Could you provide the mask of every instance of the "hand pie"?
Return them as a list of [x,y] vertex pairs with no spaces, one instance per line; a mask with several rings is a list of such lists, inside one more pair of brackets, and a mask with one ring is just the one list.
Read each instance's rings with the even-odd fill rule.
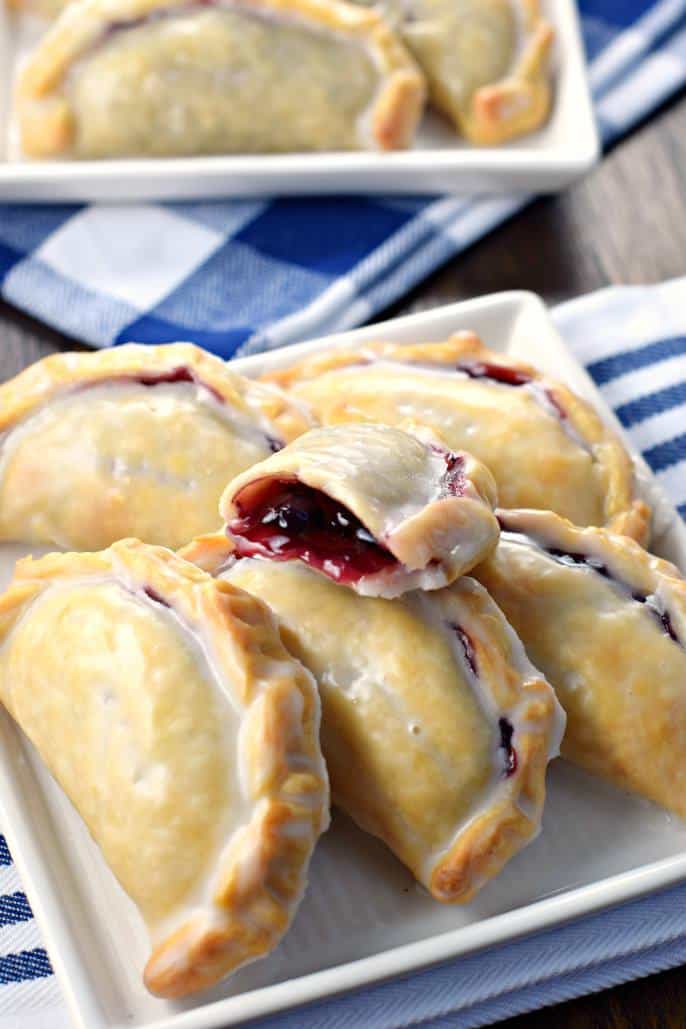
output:
[[650,511],[642,501],[635,500],[632,461],[617,437],[607,429],[591,407],[563,385],[546,379],[532,367],[487,349],[473,333],[462,332],[445,342],[408,345],[375,343],[356,351],[331,350],[264,377],[291,389],[292,395],[309,404],[324,425],[366,421],[397,425],[412,420],[438,433],[451,450],[467,449],[494,474],[500,506],[550,509],[582,525],[608,525],[643,542],[648,534]]
[[60,554],[19,562],[11,588],[0,598],[0,699],[35,747],[84,820],[115,876],[139,909],[150,931],[153,950],[145,970],[145,984],[156,994],[173,998],[202,988],[273,949],[287,929],[303,891],[308,863],[318,836],[328,823],[328,782],[319,747],[319,702],[313,678],[284,650],[273,618],[264,605],[231,585],[217,581],[168,551],[127,539],[98,554]]
[[248,558],[232,562],[230,544],[220,536],[197,541],[183,552],[192,560],[266,601],[280,619],[284,643],[317,677],[322,703],[322,746],[330,774],[334,801],[365,830],[381,838],[440,902],[466,902],[538,833],[544,799],[546,762],[557,752],[564,719],[550,687],[528,662],[520,642],[486,592],[473,580],[464,577],[445,589],[429,593],[413,592],[393,600],[362,597],[296,561],[281,563]]
[[550,24],[541,17],[537,0],[395,0],[391,0],[391,11],[397,4],[402,37],[426,74],[433,103],[452,120],[460,133],[476,145],[494,145],[535,130],[548,116],[551,100],[551,90],[548,60],[553,33]]
[[338,582],[349,585],[364,595],[392,597],[414,588],[435,589],[450,583],[493,551],[500,531],[492,510],[495,504],[495,485],[489,471],[467,453],[452,453],[436,442],[425,442],[401,430],[380,425],[352,425],[311,430],[281,451],[244,472],[228,485],[219,508],[238,553],[243,556],[263,556],[279,562],[298,558]]
[[98,549],[130,534],[148,541],[178,548],[198,533],[218,528],[217,504],[227,480],[304,431],[310,424],[297,405],[279,391],[245,379],[228,369],[222,361],[187,343],[155,347],[129,345],[93,354],[58,354],[42,360],[0,387],[0,540],[55,544],[65,549]]
[[182,0],[84,0],[68,8],[44,37],[20,76],[17,99],[23,150],[32,157],[49,157],[66,154],[79,158],[282,152],[406,147],[411,140],[424,102],[424,80],[403,46],[378,13],[335,0],[226,0],[220,4]]
[[686,817],[686,583],[675,567],[645,552],[634,541],[596,529],[580,529],[550,513],[527,511],[501,511],[502,537],[495,554],[475,571],[519,633],[530,657],[549,679],[568,715],[567,732],[561,749],[564,756],[587,769]]

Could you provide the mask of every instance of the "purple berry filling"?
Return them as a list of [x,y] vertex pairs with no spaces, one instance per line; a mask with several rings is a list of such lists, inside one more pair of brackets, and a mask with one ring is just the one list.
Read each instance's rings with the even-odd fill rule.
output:
[[237,554],[242,557],[258,555],[279,561],[299,559],[316,568],[337,582],[349,584],[397,565],[397,559],[385,548],[378,543],[356,516],[345,507],[322,492],[297,481],[298,480],[267,480],[266,485],[252,484],[233,499],[240,515],[227,525],[228,532],[235,540]]
[[470,637],[462,627],[454,623],[450,623],[450,627],[457,636],[460,642],[466,663],[475,677],[478,677],[478,669],[475,649]]
[[508,366],[489,362],[473,361],[458,362],[457,369],[467,374],[470,378],[479,379],[487,379],[511,386],[518,387],[529,383],[533,380],[531,375],[521,370]]
[[145,595],[151,600],[156,603],[167,608],[172,607],[158,592],[151,587],[145,587],[144,590]]
[[163,384],[190,383],[201,387],[209,392],[220,403],[224,402],[222,395],[213,387],[198,378],[194,371],[186,366],[180,366],[167,372],[143,373],[133,376],[123,377],[147,387],[152,387]]
[[501,717],[498,722],[500,734],[500,747],[505,753],[505,776],[510,777],[516,772],[518,764],[517,752],[512,743],[514,732],[514,728],[510,721],[505,717]]

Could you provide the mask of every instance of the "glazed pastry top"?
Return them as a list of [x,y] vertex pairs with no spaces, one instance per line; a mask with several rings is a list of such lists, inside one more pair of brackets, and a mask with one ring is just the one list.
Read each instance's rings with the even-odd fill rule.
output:
[[545,769],[550,755],[557,753],[564,719],[548,684],[529,663],[520,643],[484,590],[468,577],[433,593],[412,592],[393,600],[362,597],[296,561],[280,563],[252,558],[235,560],[230,543],[217,535],[196,541],[182,552],[185,557],[266,601],[279,617],[286,647],[306,665],[318,681],[323,705],[322,744],[331,777],[334,800],[365,829],[382,838],[440,901],[465,902],[518,850],[538,832],[545,790]]
[[20,76],[17,99],[25,151],[38,157],[66,151],[77,157],[101,157],[227,153],[250,153],[402,147],[409,144],[424,101],[424,81],[406,50],[377,12],[357,8],[339,0],[225,0],[209,3],[180,0],[84,0],[67,8],[43,39]]
[[434,437],[423,438],[383,425],[354,424],[310,430],[284,449],[242,473],[227,486],[219,508],[241,555],[258,554],[278,561],[298,557],[330,577],[368,595],[394,596],[413,588],[436,589],[454,580],[487,555],[497,542],[498,528],[492,509],[495,504],[495,484],[488,470],[468,454],[450,452]]
[[39,362],[0,387],[0,539],[53,544],[69,549],[96,549],[132,533],[150,542],[177,547],[219,524],[217,503],[228,478],[279,448],[309,426],[307,415],[277,389],[247,380],[228,369],[222,361],[187,343],[156,347],[130,345],[90,354],[58,354]]
[[151,932],[154,948],[145,977],[152,991],[173,997],[207,984],[273,947],[288,925],[304,887],[304,875],[314,843],[327,822],[327,778],[318,745],[319,705],[312,678],[286,653],[267,608],[238,589],[216,581],[165,550],[123,540],[99,554],[64,554],[20,562],[10,589],[0,599],[0,698],[34,745],[83,818],[120,883],[139,908]]
[[445,342],[408,345],[377,343],[356,350],[329,350],[264,377],[289,389],[292,395],[310,405],[318,418],[326,425],[365,421],[398,425],[410,420],[434,430],[452,450],[466,449],[489,468],[496,481],[500,506],[551,509],[581,525],[606,525],[645,541],[649,530],[649,508],[635,497],[633,463],[618,437],[604,425],[590,405],[560,383],[547,379],[530,366],[487,348],[474,333],[463,332]]

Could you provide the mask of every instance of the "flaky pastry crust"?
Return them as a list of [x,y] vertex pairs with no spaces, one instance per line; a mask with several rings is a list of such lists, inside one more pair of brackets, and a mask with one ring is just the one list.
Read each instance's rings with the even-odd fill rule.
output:
[[[151,932],[153,949],[143,975],[148,989],[161,996],[176,997],[201,989],[273,949],[288,927],[303,890],[308,861],[318,837],[328,824],[328,782],[319,747],[319,702],[312,677],[286,652],[267,606],[241,590],[213,578],[164,549],[124,539],[102,553],[53,555],[19,562],[10,588],[0,599],[0,697],[79,810],[121,884],[138,904]],[[131,654],[131,667],[79,666],[92,635],[98,633],[98,611],[109,617],[114,609],[121,616],[106,631],[111,661]],[[59,669],[44,666],[31,644],[58,634]],[[197,706],[186,707],[188,682],[203,653],[208,666],[195,682]],[[210,767],[212,791],[197,794],[208,752],[219,767]],[[221,725],[236,721],[233,747],[221,746]],[[127,687],[149,663],[149,671],[132,698]],[[179,678],[164,692],[173,661],[179,661]],[[98,729],[102,702],[109,712],[105,728]],[[155,657],[161,641],[165,643],[163,669]],[[208,810],[203,802],[214,796],[223,802]],[[150,638],[150,654],[141,645]],[[178,749],[167,750],[171,738]]]
[[[338,565],[327,550],[317,555],[315,541],[308,540],[309,520],[301,520],[320,495],[336,502],[340,521],[330,532],[334,544],[347,525],[353,547],[357,541],[350,529],[351,513],[376,546],[397,560],[380,571],[366,572],[348,583],[363,595],[393,597],[415,588],[439,589],[467,572],[496,546],[499,530],[493,511],[496,500],[496,486],[488,469],[466,452],[450,453],[435,437],[422,439],[394,427],[361,423],[310,430],[282,450],[238,475],[225,489],[219,508],[229,535],[241,538],[242,515],[267,504],[267,531],[275,524],[276,547],[257,546],[263,556],[278,559],[285,525],[292,521],[293,541],[308,553],[313,548],[311,563],[333,579],[342,581],[345,559]],[[295,485],[309,489],[303,512],[289,511],[288,492]],[[274,523],[274,502],[262,500],[275,487],[285,489],[285,502],[278,507],[282,524]],[[247,538],[241,542],[242,552],[255,547]],[[340,539],[343,552],[348,539]],[[291,503],[298,505],[297,493]]]
[[97,549],[133,533],[153,543],[178,547],[197,534],[198,528],[209,531],[219,526],[217,503],[228,478],[296,437],[311,424],[303,409],[279,389],[246,379],[230,370],[224,362],[189,343],[154,346],[130,344],[94,353],[66,353],[49,356],[0,386],[0,538],[54,544],[66,549]]
[[503,533],[497,551],[473,572],[495,599],[518,632],[531,657],[550,680],[568,715],[567,731],[562,747],[563,756],[625,789],[640,794],[685,817],[686,763],[683,744],[686,734],[686,582],[676,566],[653,556],[628,537],[595,528],[579,528],[547,511],[499,511]]
[[457,102],[449,87],[449,81],[439,75],[431,75],[427,67],[431,96],[436,105],[453,119],[459,132],[477,146],[494,146],[534,131],[544,123],[550,112],[552,93],[549,59],[554,35],[553,27],[541,14],[538,0],[511,0],[519,5],[523,40],[521,50],[509,74],[501,80],[478,88],[465,106]]
[[[324,425],[366,420],[398,425],[407,420],[407,405],[414,406],[413,418],[436,430],[453,450],[465,447],[491,469],[498,487],[500,506],[550,508],[582,524],[598,524],[647,544],[650,536],[650,507],[636,496],[633,462],[618,437],[606,427],[591,406],[563,384],[549,380],[530,365],[487,348],[475,333],[459,332],[446,341],[413,344],[371,343],[356,350],[337,349],[318,354],[264,375],[262,379],[278,384],[309,405]],[[486,373],[511,370],[521,381],[509,389]],[[447,379],[444,372],[468,369],[468,373]],[[478,397],[474,407],[467,407],[471,394]]]
[[565,719],[550,687],[528,661],[521,644],[495,604],[475,581],[465,577],[439,592],[408,594],[393,601],[359,596],[297,562],[281,564],[253,559],[234,560],[231,542],[218,535],[198,539],[182,551],[186,558],[264,599],[280,619],[284,643],[317,677],[323,706],[322,740],[335,802],[364,829],[382,839],[439,901],[467,903],[539,830],[545,794],[545,772],[549,758],[557,753]]
[[[68,74],[75,64],[97,45],[111,26],[136,27],[144,18],[177,12],[179,17],[194,7],[185,0],[83,0],[77,5],[66,9],[44,38],[24,68],[19,81],[16,101],[19,115],[23,150],[32,157],[49,157],[72,152],[79,132],[78,117],[65,85]],[[339,0],[224,0],[214,6],[214,10],[230,9],[255,17],[283,19],[318,33],[328,33],[366,48],[379,77],[379,84],[359,127],[357,146],[386,150],[406,147],[410,143],[423,108],[426,90],[423,77],[403,45],[378,12],[359,8]]]

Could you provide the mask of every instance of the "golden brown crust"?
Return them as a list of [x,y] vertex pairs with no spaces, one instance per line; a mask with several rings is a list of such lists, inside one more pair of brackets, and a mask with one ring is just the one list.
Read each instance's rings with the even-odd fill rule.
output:
[[519,632],[533,660],[546,672],[568,714],[568,727],[562,747],[562,756],[624,789],[644,796],[683,817],[686,813],[686,763],[681,742],[686,730],[686,658],[682,641],[686,640],[686,581],[675,566],[646,552],[635,540],[597,528],[580,528],[550,512],[523,510],[500,511],[503,533],[497,552],[474,572]]
[[250,820],[233,833],[230,846],[222,852],[212,879],[214,886],[205,911],[195,911],[157,940],[145,970],[146,987],[160,996],[177,997],[207,986],[274,947],[289,924],[303,888],[304,877],[313,846],[328,821],[328,786],[318,742],[319,706],[312,678],[283,648],[273,616],[265,604],[236,587],[213,578],[167,550],[124,539],[103,552],[91,554],[52,554],[38,560],[19,561],[11,587],[0,599],[0,637],[5,638],[33,600],[48,586],[60,580],[112,579],[139,593],[145,588],[171,607],[181,622],[199,634],[212,655],[231,703],[244,709],[241,746],[242,778],[250,797]]
[[262,385],[239,375],[220,359],[193,344],[177,343],[153,346],[131,343],[115,348],[93,352],[60,353],[51,355],[31,365],[14,378],[0,385],[0,432],[5,432],[57,394],[83,384],[92,384],[120,379],[125,380],[140,376],[166,376],[180,369],[188,369],[198,382],[208,387],[233,408],[269,420],[287,443],[310,427],[311,422],[301,406],[274,388],[264,389]]
[[[335,757],[328,756],[334,783],[334,798],[362,828],[383,839],[423,882],[436,900],[446,903],[465,903],[538,833],[545,797],[545,775],[549,758],[558,751],[563,723],[563,715],[549,685],[529,663],[521,644],[488,594],[472,580],[464,577],[450,587],[424,596],[426,604],[431,604],[430,618],[437,617],[442,623],[464,627],[473,648],[479,688],[486,693],[485,706],[507,716],[514,726],[517,762],[513,775],[497,778],[470,818],[458,828],[451,843],[439,853],[421,854],[393,833],[392,824],[383,814],[383,801],[370,802],[374,782],[367,776],[364,785],[365,797],[360,797],[359,783],[348,777],[345,793],[336,792]],[[213,574],[231,573],[233,545],[226,537],[216,534],[197,539],[180,551],[183,556]],[[283,632],[288,645],[303,659],[297,642],[298,628],[284,622]],[[361,752],[347,758],[360,775],[365,763]],[[334,713],[325,706],[325,728]],[[325,751],[328,730],[324,729]]]
[[[71,65],[97,42],[110,24],[133,22],[159,11],[188,9],[187,0],[84,0],[74,9],[68,8],[47,33],[23,70],[19,80],[16,99],[19,115],[23,150],[33,157],[50,157],[69,150],[75,138],[76,123],[66,95],[60,90]],[[236,0],[245,11],[263,12],[303,21],[317,31],[330,31],[368,47],[380,76],[380,85],[368,116],[371,143],[382,150],[406,147],[413,135],[424,105],[426,90],[423,76],[403,45],[378,12],[338,0]]]
[[553,27],[534,10],[536,5],[529,2],[530,11],[527,41],[520,59],[510,75],[501,81],[481,88],[475,92],[469,112],[460,119],[458,112],[453,112],[460,130],[473,144],[485,146],[499,145],[509,140],[532,132],[541,126],[550,112],[552,97],[548,66],[549,53],[554,37]]
[[[597,466],[603,473],[606,485],[604,499],[605,525],[615,531],[630,536],[645,545],[649,542],[651,511],[646,503],[636,498],[633,462],[619,438],[607,428],[592,407],[562,383],[551,381],[530,365],[508,355],[489,350],[475,333],[459,332],[444,342],[409,344],[372,342],[355,351],[340,349],[317,354],[263,376],[263,380],[275,383],[298,396],[298,387],[328,372],[354,365],[384,359],[421,364],[452,365],[461,360],[483,362],[520,370],[543,384],[548,395],[564,412],[570,427],[589,448]],[[345,405],[345,396],[340,396],[340,404]]]
[[[249,509],[263,502],[264,490],[284,482],[296,482],[335,500],[355,516],[376,542],[396,558],[396,565],[362,575],[349,586],[363,595],[393,597],[417,588],[431,590],[447,585],[485,558],[497,544],[499,528],[492,510],[496,501],[496,486],[489,470],[469,453],[443,450],[434,437],[425,438],[385,425],[347,423],[342,426],[314,428],[284,448],[235,476],[225,489],[218,508],[230,536],[235,522]],[[452,466],[460,469],[460,487],[453,492],[446,484],[446,475]],[[320,570],[335,580],[341,572],[341,566],[331,559]],[[268,546],[262,552],[264,557],[279,558]]]
[[432,873],[429,888],[434,899],[451,903],[468,903],[485,883],[499,873],[506,863],[538,833],[545,800],[545,773],[551,753],[555,754],[559,745],[561,713],[550,686],[527,661],[520,643],[491,598],[470,580],[461,580],[455,588],[442,591],[440,598],[445,612],[460,615],[456,599],[459,588],[461,603],[471,606],[474,618],[468,627],[482,686],[497,709],[516,720],[516,742],[517,766],[513,774],[500,782],[479,813],[459,832],[453,845],[441,856]]

